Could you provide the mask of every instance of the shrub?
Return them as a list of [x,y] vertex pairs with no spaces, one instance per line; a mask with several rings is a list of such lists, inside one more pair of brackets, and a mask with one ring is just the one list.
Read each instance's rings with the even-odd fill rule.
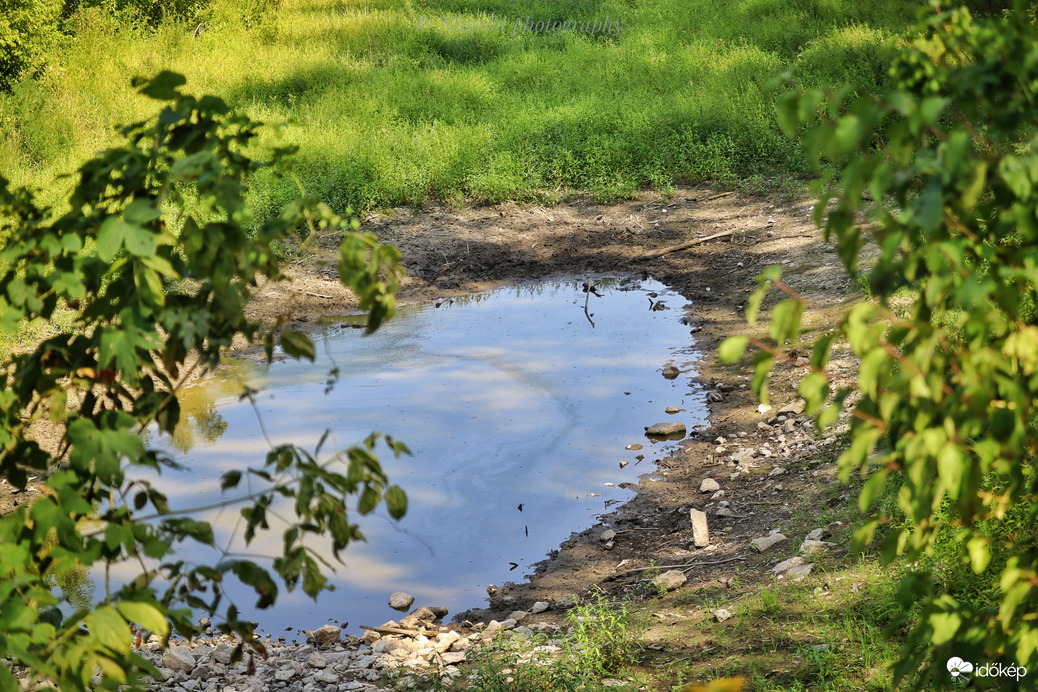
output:
[[[49,473],[43,495],[0,519],[0,691],[19,689],[8,660],[29,676],[67,690],[87,690],[97,669],[107,689],[158,672],[131,647],[133,625],[168,639],[172,630],[189,637],[197,633],[191,609],[219,615],[218,630],[239,635],[243,644],[263,652],[263,645],[227,598],[220,582],[235,578],[255,591],[259,609],[275,603],[279,587],[268,569],[253,561],[225,553],[217,565],[190,565],[176,559],[173,545],[188,539],[216,548],[213,527],[184,510],[171,512],[165,497],[149,482],[133,478],[135,468],[163,469],[173,462],[138,434],[150,426],[172,436],[181,418],[177,390],[192,374],[215,366],[237,336],[262,344],[269,361],[277,344],[289,357],[314,359],[314,344],[304,333],[267,328],[247,318],[243,309],[259,279],[282,280],[275,245],[299,233],[325,229],[343,233],[338,273],[356,294],[372,331],[391,314],[399,273],[399,253],[311,200],[296,200],[278,215],[254,224],[246,211],[245,186],[251,173],[281,162],[292,150],[275,150],[267,162],[249,158],[260,126],[211,95],[195,99],[180,92],[184,77],[164,71],[140,91],[166,104],[157,116],[123,129],[129,141],[83,164],[66,214],[58,216],[36,204],[32,191],[0,185],[0,328],[12,332],[27,320],[51,318],[60,305],[75,313],[74,327],[0,363],[0,475],[24,490],[28,472]],[[332,454],[288,444],[273,446],[257,468],[228,471],[220,481],[229,503],[240,504],[246,543],[267,529],[268,512],[287,517],[282,553],[271,566],[285,585],[315,596],[327,585],[317,558],[303,542],[312,534],[329,535],[335,555],[362,536],[346,509],[357,495],[357,512],[368,513],[383,501],[397,519],[406,510],[406,495],[389,482],[373,452],[378,436],[373,434],[360,445]],[[141,572],[93,606],[69,599],[64,613],[51,586],[79,569],[126,561],[140,562]],[[41,448],[29,430],[37,421],[47,421],[60,440],[56,449]],[[385,438],[393,454],[407,452],[402,444]],[[246,477],[249,491],[233,492]]]
[[0,91],[9,91],[14,82],[24,75],[29,74],[43,66],[60,35],[58,26],[62,0],[0,0]]
[[[891,523],[890,509],[873,503],[893,483],[903,523],[891,525],[879,552],[886,563],[902,555],[910,559],[898,598],[914,620],[894,674],[943,689],[953,680],[945,664],[955,656],[978,665],[989,663],[1038,670],[1038,327],[1034,306],[1038,293],[1038,87],[1038,27],[1033,6],[1021,0],[1008,14],[975,21],[964,7],[946,13],[934,5],[895,60],[891,73],[895,90],[883,96],[857,96],[851,89],[790,91],[780,103],[780,120],[788,133],[817,120],[806,141],[810,157],[828,163],[815,213],[851,276],[856,276],[863,231],[858,218],[867,211],[874,222],[867,227],[880,252],[867,280],[873,301],[857,303],[845,315],[837,333],[818,339],[799,390],[820,427],[835,422],[852,388],[831,392],[824,370],[834,338],[845,338],[860,359],[857,387],[864,397],[852,408],[851,444],[838,461],[844,479],[857,472],[866,479],[858,503],[873,515],[856,536],[869,543],[880,526]],[[776,359],[796,362],[784,349],[799,338],[804,301],[782,282],[777,266],[760,275],[760,287],[746,307],[752,322],[768,289],[776,286],[790,296],[773,308],[769,342],[758,340],[753,387],[766,400],[767,373]],[[719,352],[725,361],[739,358],[750,340],[741,336],[723,343]],[[1022,682],[1009,675],[987,681],[1004,689],[1017,689]],[[911,296],[908,310],[892,309],[894,291]],[[976,576],[964,582],[953,577],[965,562]]]

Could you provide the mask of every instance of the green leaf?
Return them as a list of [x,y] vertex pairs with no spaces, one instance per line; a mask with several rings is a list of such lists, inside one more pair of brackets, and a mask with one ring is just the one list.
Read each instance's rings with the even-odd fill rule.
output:
[[288,356],[295,358],[305,358],[313,362],[316,354],[315,347],[311,339],[304,333],[297,331],[285,331],[280,336],[280,344]]
[[718,358],[723,363],[732,363],[738,361],[742,356],[748,344],[748,338],[744,336],[734,336],[726,339],[718,346]]
[[962,620],[959,614],[954,612],[941,612],[932,614],[929,618],[929,623],[933,631],[931,641],[936,647],[944,644],[951,640],[959,630]]
[[92,638],[96,640],[100,645],[116,653],[125,654],[129,653],[131,645],[132,635],[126,622],[111,605],[102,605],[84,618],[84,622]]
[[224,490],[235,487],[239,484],[242,476],[242,472],[237,470],[227,471],[222,477],[220,484],[221,490]]
[[970,558],[972,570],[977,574],[981,574],[987,567],[990,561],[991,556],[989,548],[989,539],[982,536],[973,536],[967,543],[967,548]]
[[157,607],[150,603],[131,601],[120,601],[115,605],[119,612],[127,621],[137,624],[162,638],[166,636],[169,631],[169,624],[163,612]]
[[859,508],[862,512],[866,512],[872,505],[875,501],[877,496],[883,487],[887,479],[888,473],[884,468],[876,471],[868,478],[859,494],[858,504]]
[[384,497],[389,513],[393,518],[398,519],[402,518],[406,512],[407,506],[407,498],[405,493],[399,486],[392,485],[386,489]]

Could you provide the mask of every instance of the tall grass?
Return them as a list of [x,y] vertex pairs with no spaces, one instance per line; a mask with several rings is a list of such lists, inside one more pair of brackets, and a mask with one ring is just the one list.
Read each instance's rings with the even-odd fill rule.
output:
[[[167,22],[153,29],[128,26],[100,7],[84,9],[73,18],[74,35],[60,46],[47,73],[0,96],[0,175],[51,191],[53,201],[61,198],[61,175],[115,140],[118,125],[147,117],[157,106],[133,93],[129,77],[170,69],[185,73],[191,93],[216,93],[253,116],[276,125],[269,137],[301,147],[293,176],[308,191],[340,209],[348,205],[361,209],[441,198],[518,199],[563,188],[588,190],[601,200],[617,199],[645,186],[659,187],[704,179],[731,180],[780,171],[796,174],[804,168],[797,144],[786,139],[774,123],[774,95],[765,88],[768,80],[785,69],[799,70],[807,84],[857,81],[874,88],[884,80],[885,62],[879,44],[908,24],[915,8],[901,0],[862,3],[845,0],[575,0],[567,3],[508,0],[287,0],[264,14],[260,0],[215,0],[203,27]],[[619,36],[512,34],[515,18],[624,21]],[[509,17],[504,33],[416,30],[420,19]],[[268,177],[254,181],[253,200],[260,214],[276,209],[297,192],[295,181]]]

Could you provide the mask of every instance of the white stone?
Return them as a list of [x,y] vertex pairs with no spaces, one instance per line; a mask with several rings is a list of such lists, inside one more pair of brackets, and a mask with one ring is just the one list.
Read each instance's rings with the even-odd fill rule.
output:
[[711,478],[707,478],[702,481],[700,489],[700,493],[712,493],[716,492],[720,490],[720,486],[717,481]]
[[750,542],[752,548],[759,552],[763,552],[777,544],[787,540],[787,537],[780,533],[775,533],[767,536],[754,539]]
[[718,622],[723,622],[733,617],[734,615],[732,612],[726,609],[722,608],[717,610],[712,613],[715,618]]
[[705,547],[709,545],[710,541],[707,518],[705,513],[699,510],[690,509],[690,518],[692,523],[694,543],[696,547]]
[[531,607],[529,611],[530,614],[538,614],[544,612],[548,610],[550,606],[547,602],[540,601],[534,603]]
[[770,569],[774,574],[781,574],[788,571],[794,567],[804,564],[804,560],[802,557],[796,556],[779,563]]

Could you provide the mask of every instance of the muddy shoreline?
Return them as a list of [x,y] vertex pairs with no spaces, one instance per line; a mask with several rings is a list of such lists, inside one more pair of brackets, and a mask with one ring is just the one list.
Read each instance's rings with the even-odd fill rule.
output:
[[[456,621],[501,619],[540,600],[551,603],[568,594],[587,595],[596,587],[612,594],[637,595],[638,585],[614,578],[617,573],[646,566],[704,562],[701,568],[685,569],[690,578],[708,582],[740,569],[763,565],[769,558],[747,553],[748,539],[788,523],[796,508],[824,490],[793,482],[783,501],[763,502],[758,487],[727,487],[729,503],[756,502],[761,507],[732,531],[720,534],[706,555],[691,548],[689,509],[706,504],[699,491],[704,477],[726,478],[731,470],[715,451],[718,436],[751,445],[761,435],[759,424],[775,415],[760,413],[748,386],[749,364],[721,365],[715,360],[716,346],[729,335],[748,333],[743,310],[746,295],[756,287],[755,276],[770,263],[783,266],[785,279],[814,306],[805,323],[808,329],[825,329],[855,294],[837,258],[810,219],[812,201],[804,196],[749,196],[702,186],[678,189],[669,198],[650,192],[624,203],[600,206],[582,198],[550,208],[509,204],[458,209],[428,205],[420,210],[404,208],[368,216],[363,228],[400,247],[408,274],[397,296],[400,303],[418,302],[494,288],[509,283],[556,277],[609,274],[650,276],[676,289],[693,305],[688,344],[701,354],[696,382],[717,395],[709,405],[711,428],[692,432],[670,451],[645,459],[652,462],[630,501],[601,516],[603,522],[574,535],[526,575],[517,575],[516,583],[503,584],[485,607],[454,615]],[[277,288],[260,287],[251,311],[264,321],[287,315],[297,328],[319,329],[323,317],[349,313],[356,306],[335,275],[337,238],[321,238],[288,268],[293,281]],[[770,380],[774,410],[794,400],[799,369],[780,364]],[[820,444],[810,451],[831,462],[833,449]],[[598,537],[611,528],[619,535],[608,547]],[[717,237],[676,251],[663,252],[711,236]],[[836,360],[835,368],[851,369],[853,363]],[[651,471],[661,482],[646,480]]]

